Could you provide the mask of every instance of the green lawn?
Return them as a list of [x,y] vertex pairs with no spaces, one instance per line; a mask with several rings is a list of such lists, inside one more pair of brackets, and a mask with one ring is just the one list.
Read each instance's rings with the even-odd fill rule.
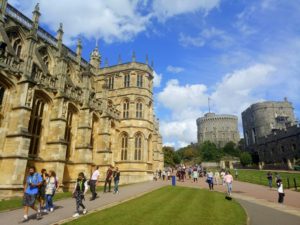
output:
[[[6,200],[0,200],[0,212],[5,210],[9,210],[16,209],[22,207],[22,197],[16,197]],[[72,197],[72,196],[71,192],[58,192],[60,193],[56,193],[54,197],[54,201],[60,200],[63,199]],[[97,191],[103,191],[103,187],[97,187]]]
[[[238,169],[238,180],[247,182],[252,183],[268,186],[267,173],[267,171],[253,170],[248,170]],[[298,192],[300,188],[300,173],[284,172],[277,172],[279,173],[284,185],[284,188],[288,188],[288,183],[287,179],[289,178],[290,184],[290,189],[294,189],[294,178],[296,179],[296,183],[298,187]],[[275,172],[271,171],[273,175],[273,187],[276,187],[275,180]],[[234,176],[234,170],[231,170],[232,175]]]
[[111,225],[189,225],[246,225],[246,214],[243,208],[234,200],[230,201],[226,200],[224,194],[216,192],[211,192],[207,190],[201,189],[168,186],[152,192],[133,200],[121,204],[77,219],[66,224],[90,225],[91,224],[96,225],[100,224]]

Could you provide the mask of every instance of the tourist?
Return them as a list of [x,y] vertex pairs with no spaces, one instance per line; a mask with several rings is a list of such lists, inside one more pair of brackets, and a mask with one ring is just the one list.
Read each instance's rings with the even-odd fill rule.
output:
[[107,188],[107,183],[109,187],[108,188],[109,191],[108,192],[111,192],[111,184],[113,173],[113,169],[112,171],[113,167],[111,166],[110,166],[107,171],[106,173],[106,177],[104,187],[104,193],[106,193],[107,191],[106,192]]
[[80,212],[79,210],[81,206],[83,210],[83,214],[86,214],[87,212],[86,208],[83,204],[82,202],[85,198],[85,195],[88,189],[88,186],[87,181],[85,177],[83,172],[80,172],[78,175],[78,177],[75,185],[74,188],[73,192],[73,196],[76,200],[76,213],[72,216],[74,217],[78,217]]
[[167,174],[167,180],[170,180],[171,174],[170,169],[168,169]]
[[39,187],[38,193],[37,195],[37,199],[39,202],[39,209],[42,210],[44,208],[45,204],[45,195],[46,183],[46,179],[48,176],[46,169],[42,169],[41,172],[42,182],[40,186]]
[[166,177],[166,173],[164,169],[162,172],[162,176],[163,180],[164,181]]
[[46,177],[46,181],[45,196],[46,205],[44,211],[45,212],[53,212],[54,209],[53,204],[53,197],[57,188],[57,185],[56,176],[55,172],[51,170],[50,172],[49,170],[49,176],[47,173]]
[[285,194],[283,190],[283,184],[281,179],[279,179],[277,180],[277,184],[278,190],[277,188],[278,194],[278,203],[282,203],[281,204],[284,202],[284,198]]
[[219,183],[220,179],[220,174],[217,170],[214,174],[214,177],[216,185],[219,185],[220,181]]
[[231,196],[232,192],[232,188],[233,178],[229,171],[228,170],[225,174],[224,179],[224,183],[226,184],[227,188],[227,192],[228,196]]
[[162,173],[161,169],[160,169],[158,174],[159,178],[160,179],[161,179]]
[[114,182],[114,194],[119,194],[119,188],[120,174],[120,170],[119,172],[118,168],[117,166],[113,174]]
[[89,184],[90,186],[90,190],[92,194],[92,196],[90,200],[91,201],[95,200],[97,195],[96,191],[96,187],[98,182],[98,178],[100,174],[99,170],[99,166],[97,166],[91,177]]
[[193,171],[191,167],[188,169],[188,176],[190,180],[193,172]]
[[214,188],[213,189],[214,183],[214,176],[212,171],[209,171],[207,174],[207,182],[209,186],[209,190],[213,190]]
[[36,171],[35,167],[31,166],[30,168],[29,166],[29,174],[26,179],[26,182],[24,186],[24,195],[23,199],[24,213],[23,222],[28,221],[28,215],[29,207],[36,211],[37,213],[36,217],[37,219],[41,219],[41,216],[40,209],[38,209],[35,205],[36,198],[39,190],[38,189],[40,188],[38,188],[42,183],[43,180],[40,174],[36,173]]
[[198,177],[199,175],[197,169],[195,168],[193,172],[193,182],[198,182]]
[[270,171],[267,173],[268,185],[271,190],[272,188],[272,183],[273,177],[271,172]]
[[238,177],[238,172],[237,168],[234,169],[235,173],[235,178],[237,181]]
[[222,185],[224,185],[224,180],[225,172],[222,168],[222,170],[220,174],[222,182]]

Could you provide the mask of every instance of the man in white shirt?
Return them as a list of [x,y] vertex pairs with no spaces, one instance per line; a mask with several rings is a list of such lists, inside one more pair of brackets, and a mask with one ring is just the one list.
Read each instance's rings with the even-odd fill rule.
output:
[[98,171],[99,167],[100,166],[97,166],[95,171],[93,173],[90,180],[90,190],[92,194],[92,198],[90,199],[91,201],[96,199],[97,194],[96,191],[96,187],[98,182],[98,178],[100,174],[99,169]]

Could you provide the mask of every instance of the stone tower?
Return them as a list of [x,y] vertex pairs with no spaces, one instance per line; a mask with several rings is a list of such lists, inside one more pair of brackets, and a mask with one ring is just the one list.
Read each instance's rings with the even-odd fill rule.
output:
[[200,144],[206,141],[209,141],[214,143],[219,147],[224,147],[225,144],[231,141],[235,143],[238,143],[240,138],[239,136],[238,125],[238,119],[236,116],[232,115],[217,115],[214,113],[206,113],[204,116],[197,119],[197,132],[198,144]]

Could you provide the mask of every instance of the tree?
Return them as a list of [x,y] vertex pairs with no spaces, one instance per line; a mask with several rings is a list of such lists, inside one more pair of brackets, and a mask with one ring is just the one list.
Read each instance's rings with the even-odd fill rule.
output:
[[231,141],[229,142],[225,145],[223,149],[224,153],[225,154],[227,155],[239,157],[240,153],[240,150],[239,150],[234,142]]
[[174,161],[174,157],[175,151],[173,147],[165,146],[163,147],[164,159],[164,164],[167,166],[173,166],[175,165]]
[[243,166],[246,166],[252,163],[252,158],[250,153],[246,152],[242,152],[240,156],[240,161]]
[[215,144],[209,141],[205,141],[200,147],[200,150],[203,162],[204,161],[220,161],[220,160],[223,155],[223,154],[222,150],[217,148]]

